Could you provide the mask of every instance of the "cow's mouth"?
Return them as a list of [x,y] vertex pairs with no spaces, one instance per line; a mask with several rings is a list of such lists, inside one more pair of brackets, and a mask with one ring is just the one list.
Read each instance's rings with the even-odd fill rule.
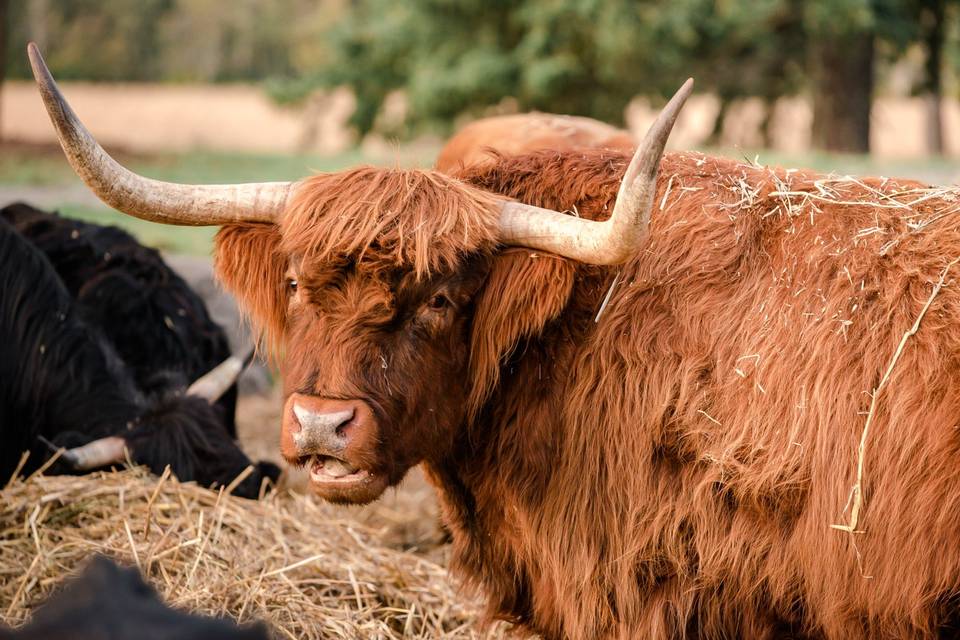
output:
[[315,455],[309,458],[307,465],[309,469],[311,481],[315,483],[323,483],[327,482],[346,483],[356,481],[369,474],[367,471],[359,469],[345,461],[331,456]]
[[335,457],[323,455],[312,455],[304,463],[309,471],[312,490],[323,499],[340,504],[365,504],[378,498],[386,488],[388,483],[385,475],[366,469],[361,469],[346,461]]

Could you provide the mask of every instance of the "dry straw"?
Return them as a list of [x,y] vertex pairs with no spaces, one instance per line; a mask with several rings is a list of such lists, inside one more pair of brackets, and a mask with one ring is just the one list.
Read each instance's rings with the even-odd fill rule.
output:
[[507,633],[502,625],[483,630],[478,623],[479,604],[459,593],[443,567],[415,554],[386,548],[373,530],[348,517],[350,512],[317,502],[310,497],[282,492],[258,502],[234,497],[178,481],[168,473],[159,479],[136,467],[125,471],[80,476],[40,476],[10,482],[0,493],[0,619],[13,626],[25,622],[36,605],[43,601],[64,577],[79,570],[93,553],[101,553],[138,566],[169,604],[178,608],[246,621],[265,619],[276,638],[501,638]]

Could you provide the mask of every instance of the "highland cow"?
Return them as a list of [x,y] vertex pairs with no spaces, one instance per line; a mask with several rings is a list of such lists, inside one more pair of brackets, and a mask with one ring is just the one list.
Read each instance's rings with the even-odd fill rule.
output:
[[955,637],[960,631],[960,289],[955,285],[960,255],[960,192],[902,180],[838,178],[687,153],[660,154],[689,84],[670,102],[633,157],[606,151],[505,156],[452,177],[429,171],[363,168],[288,183],[203,187],[154,183],[118,167],[78,124],[34,50],[35,73],[68,159],[98,195],[131,215],[178,224],[223,224],[216,250],[219,270],[279,354],[286,390],[280,450],[290,461],[308,466],[316,493],[339,502],[370,502],[419,462],[437,487],[453,541],[452,569],[485,591],[491,616],[507,618],[546,638],[794,638]]

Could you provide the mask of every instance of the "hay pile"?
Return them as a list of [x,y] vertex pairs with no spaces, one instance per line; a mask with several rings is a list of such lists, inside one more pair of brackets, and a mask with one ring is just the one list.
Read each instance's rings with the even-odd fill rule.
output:
[[477,625],[479,606],[459,594],[442,566],[416,555],[383,547],[373,530],[349,518],[349,512],[320,503],[306,496],[280,492],[257,503],[204,489],[166,475],[159,479],[138,468],[79,477],[35,477],[11,482],[0,493],[0,620],[12,625],[22,624],[65,575],[75,573],[93,553],[102,553],[137,565],[170,605],[197,612],[231,617],[241,621],[264,619],[278,638],[455,638],[502,637],[507,630],[499,625],[485,632]]

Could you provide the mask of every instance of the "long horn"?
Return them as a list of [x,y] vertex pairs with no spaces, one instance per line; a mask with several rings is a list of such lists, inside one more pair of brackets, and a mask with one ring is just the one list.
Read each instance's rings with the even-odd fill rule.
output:
[[187,395],[204,398],[211,404],[217,401],[236,381],[252,355],[252,349],[245,357],[231,356],[213,369],[199,378],[189,386],[186,392]]
[[601,265],[621,264],[634,256],[646,236],[654,197],[660,160],[669,135],[680,111],[692,91],[693,78],[687,80],[663,109],[638,148],[624,175],[612,214],[608,220],[601,222],[586,220],[554,211],[512,201],[505,201],[501,210],[499,222],[500,241],[505,244],[518,245],[547,251],[586,263]]
[[247,221],[269,222],[278,218],[295,183],[285,182],[254,183],[233,185],[187,185],[158,181],[135,174],[122,166],[106,153],[80,121],[62,95],[35,44],[29,43],[28,52],[33,72],[48,113],[69,162],[76,173],[101,200],[114,209],[135,217],[155,222],[178,225],[214,225]]
[[85,471],[125,461],[126,442],[122,437],[114,436],[109,436],[92,441],[82,446],[64,451],[62,458],[78,471]]

